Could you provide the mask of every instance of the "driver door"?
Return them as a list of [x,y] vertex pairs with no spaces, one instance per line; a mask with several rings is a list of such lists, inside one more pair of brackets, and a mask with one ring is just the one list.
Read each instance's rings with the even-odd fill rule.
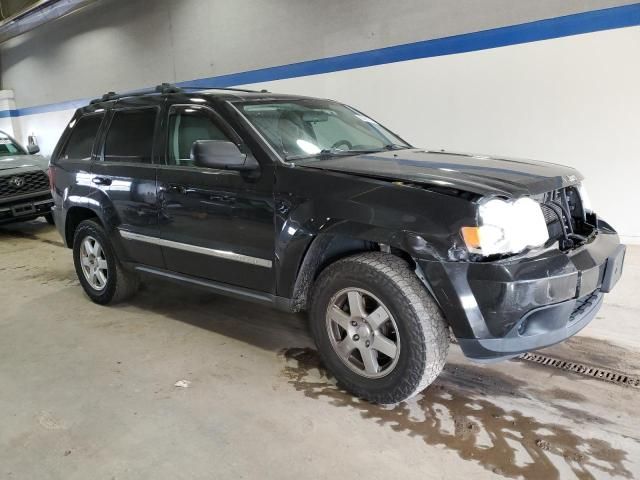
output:
[[271,169],[264,169],[257,175],[222,169],[207,168],[195,165],[191,158],[192,144],[198,140],[225,140],[240,144],[242,140],[215,111],[206,106],[174,104],[167,109],[165,165],[159,167],[158,180],[161,209],[160,218],[160,230],[163,252],[167,269],[192,276],[265,292],[274,293],[273,255],[275,238],[274,229],[273,175]]

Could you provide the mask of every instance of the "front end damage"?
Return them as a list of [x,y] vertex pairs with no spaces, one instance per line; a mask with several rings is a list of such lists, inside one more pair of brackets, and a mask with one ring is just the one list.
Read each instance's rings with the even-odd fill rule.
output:
[[449,261],[417,260],[420,268],[430,283],[430,289],[438,301],[465,355],[477,361],[489,361],[516,356],[524,352],[549,346],[567,339],[586,326],[595,316],[602,304],[604,294],[611,290],[620,277],[626,251],[613,228],[584,207],[578,186],[569,186],[533,197],[541,205],[550,238],[543,247],[517,255],[485,258],[471,255],[463,261],[456,259]]

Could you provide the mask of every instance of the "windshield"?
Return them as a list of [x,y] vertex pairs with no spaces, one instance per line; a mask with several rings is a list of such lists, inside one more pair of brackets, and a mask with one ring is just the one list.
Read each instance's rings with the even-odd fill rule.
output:
[[21,146],[10,137],[6,134],[4,132],[0,132],[0,157],[4,156],[19,155],[26,153]]
[[361,153],[404,148],[411,148],[408,144],[373,120],[347,106],[331,101],[311,99],[287,100],[278,101],[256,101],[235,103],[236,105],[253,125],[285,160],[291,160],[339,155],[353,155]]

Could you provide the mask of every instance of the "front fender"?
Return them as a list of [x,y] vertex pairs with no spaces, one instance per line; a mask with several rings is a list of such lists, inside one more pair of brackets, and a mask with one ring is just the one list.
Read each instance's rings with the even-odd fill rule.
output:
[[276,290],[279,296],[292,298],[295,282],[305,256],[315,241],[337,236],[367,242],[389,245],[405,252],[414,258],[429,260],[448,260],[452,248],[456,248],[462,240],[459,235],[460,227],[475,223],[475,207],[469,199],[459,195],[432,191],[420,187],[338,173],[295,167],[278,169],[276,184],[276,244],[275,248],[276,276]]

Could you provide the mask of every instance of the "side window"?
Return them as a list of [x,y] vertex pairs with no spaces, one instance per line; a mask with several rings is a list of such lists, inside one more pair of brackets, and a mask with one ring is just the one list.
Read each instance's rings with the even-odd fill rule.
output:
[[144,109],[130,109],[115,111],[106,137],[104,149],[104,160],[125,162],[152,163],[152,155],[155,123],[157,114],[156,108],[146,108]]
[[105,114],[92,114],[81,117],[77,120],[75,125],[60,157],[64,159],[73,159],[90,160],[94,142],[103,118]]
[[194,142],[198,140],[223,140],[230,141],[229,137],[220,129],[213,116],[207,109],[196,106],[191,107],[174,107],[170,110],[168,126],[168,144],[167,165],[193,166],[193,162],[191,159],[191,148]]

